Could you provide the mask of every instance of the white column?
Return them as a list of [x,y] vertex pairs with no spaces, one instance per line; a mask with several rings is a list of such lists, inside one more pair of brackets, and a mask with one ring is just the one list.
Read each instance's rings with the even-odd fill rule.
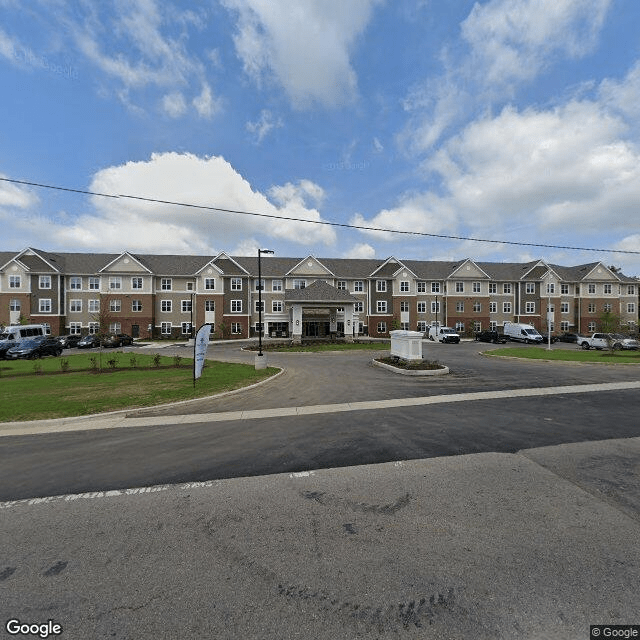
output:
[[344,309],[345,309],[344,316],[344,320],[345,342],[353,342],[354,338],[354,303],[346,303]]
[[290,334],[294,342],[299,343],[301,342],[302,332],[302,305],[298,304],[293,304],[291,310],[291,323]]

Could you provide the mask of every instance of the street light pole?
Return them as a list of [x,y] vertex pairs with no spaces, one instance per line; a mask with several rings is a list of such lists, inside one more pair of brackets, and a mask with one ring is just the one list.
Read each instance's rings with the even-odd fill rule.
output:
[[274,250],[262,249],[258,249],[258,280],[259,302],[259,351],[258,356],[261,357],[263,356],[262,349],[262,336],[263,332],[262,317],[262,289],[261,266],[261,254],[274,254]]

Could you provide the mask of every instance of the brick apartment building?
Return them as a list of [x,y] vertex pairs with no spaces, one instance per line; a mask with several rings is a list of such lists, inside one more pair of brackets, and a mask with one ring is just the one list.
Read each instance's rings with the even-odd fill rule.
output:
[[638,324],[639,282],[597,262],[574,266],[555,265],[539,260],[523,263],[491,263],[465,259],[457,261],[423,261],[395,259],[286,258],[262,256],[260,283],[258,279],[258,257],[205,256],[138,254],[57,253],[28,248],[18,252],[0,252],[0,324],[14,324],[23,321],[48,324],[53,334],[96,332],[99,314],[108,318],[111,331],[128,333],[136,337],[188,337],[202,323],[212,323],[215,337],[252,337],[259,331],[259,292],[262,297],[262,319],[266,335],[321,337],[330,334],[386,336],[393,327],[424,331],[437,322],[467,333],[504,325],[505,321],[526,322],[545,332],[547,306],[553,314],[552,331],[588,332],[597,330],[602,314],[608,311],[619,317],[621,326],[636,332]]

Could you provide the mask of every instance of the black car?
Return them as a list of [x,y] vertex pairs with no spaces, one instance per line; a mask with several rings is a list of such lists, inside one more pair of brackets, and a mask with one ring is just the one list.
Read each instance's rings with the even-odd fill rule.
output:
[[72,334],[68,335],[58,336],[57,340],[58,340],[63,349],[76,347],[78,343],[81,339],[81,336],[77,334]]
[[40,337],[21,341],[21,342],[8,350],[6,353],[6,359],[17,359],[21,358],[28,359],[33,359],[40,358],[47,355],[60,356],[62,352],[62,347],[56,338],[52,337]]
[[578,339],[578,334],[574,333],[561,333],[557,338],[558,341],[568,343],[577,343]]
[[5,359],[7,351],[12,347],[16,346],[16,340],[2,340],[0,343],[0,359]]
[[80,339],[80,340],[77,344],[77,348],[91,348],[100,346],[100,342],[99,337],[95,334],[88,334]]
[[102,341],[102,347],[121,347],[127,345],[131,345],[133,342],[133,338],[126,334],[121,333],[119,334],[109,334],[105,336]]
[[475,340],[478,341],[494,343],[494,344],[501,343],[506,343],[507,339],[504,335],[492,330],[485,330],[475,334]]

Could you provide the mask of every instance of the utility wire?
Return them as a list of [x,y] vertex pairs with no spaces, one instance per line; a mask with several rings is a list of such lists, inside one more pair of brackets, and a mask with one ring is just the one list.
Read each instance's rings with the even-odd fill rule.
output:
[[365,231],[428,237],[442,239],[499,244],[579,251],[640,255],[640,251],[581,247],[490,239],[430,233],[417,231],[406,231],[326,221],[320,221],[263,213],[230,209],[219,207],[195,204],[124,194],[107,194],[13,179],[0,177],[1,181],[17,184],[94,196],[117,199],[129,199],[152,203],[161,204],[234,214],[300,222],[312,224],[346,228]]

